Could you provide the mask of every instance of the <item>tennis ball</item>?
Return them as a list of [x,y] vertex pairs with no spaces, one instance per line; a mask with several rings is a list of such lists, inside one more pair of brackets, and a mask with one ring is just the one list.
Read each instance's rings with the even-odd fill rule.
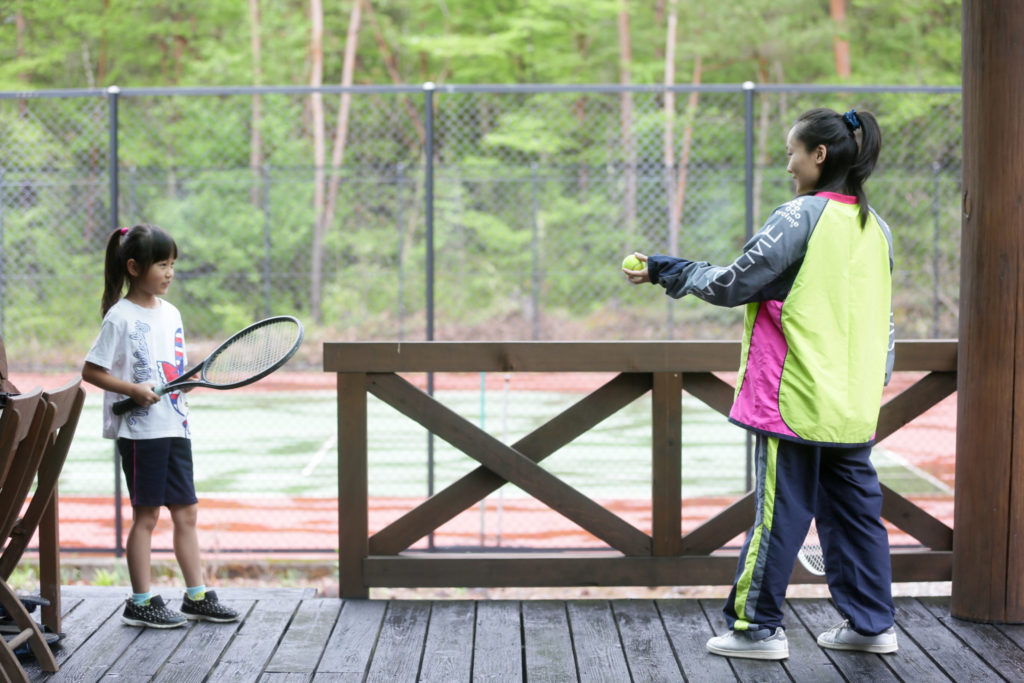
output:
[[646,265],[632,253],[623,259],[622,266],[624,269],[636,271],[643,271]]

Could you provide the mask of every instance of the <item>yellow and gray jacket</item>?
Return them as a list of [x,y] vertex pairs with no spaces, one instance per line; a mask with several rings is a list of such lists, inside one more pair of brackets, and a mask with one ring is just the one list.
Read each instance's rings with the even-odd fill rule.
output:
[[664,286],[668,295],[677,298],[690,294],[720,306],[747,305],[741,361],[730,421],[750,429],[780,438],[818,444],[850,446],[868,444],[874,440],[883,386],[889,382],[893,366],[894,332],[891,304],[892,240],[889,228],[872,209],[862,228],[855,197],[830,193],[798,197],[775,209],[761,230],[746,243],[740,256],[727,267],[661,255],[649,257],[648,268],[652,282]]

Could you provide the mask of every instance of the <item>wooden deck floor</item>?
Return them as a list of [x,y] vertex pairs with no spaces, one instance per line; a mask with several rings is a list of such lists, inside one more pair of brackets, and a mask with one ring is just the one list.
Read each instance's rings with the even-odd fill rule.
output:
[[219,589],[220,597],[245,615],[235,624],[198,623],[174,630],[139,629],[121,624],[119,619],[126,590],[114,588],[67,588],[64,594],[66,638],[56,652],[61,671],[45,675],[31,659],[24,663],[32,681],[365,681],[559,681],[914,681],[1024,681],[1024,626],[999,626],[968,623],[949,618],[949,597],[897,598],[900,652],[886,656],[826,651],[815,645],[816,634],[841,620],[828,599],[791,599],[787,618],[790,658],[783,663],[726,659],[705,653],[705,639],[725,629],[719,600],[505,601],[352,601],[318,598],[312,589]]

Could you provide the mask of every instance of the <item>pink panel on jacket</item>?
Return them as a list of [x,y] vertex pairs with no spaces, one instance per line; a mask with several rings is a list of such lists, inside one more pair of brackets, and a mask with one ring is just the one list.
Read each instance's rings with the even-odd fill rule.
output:
[[779,388],[788,346],[782,332],[781,321],[782,301],[769,300],[761,303],[752,330],[745,373],[740,390],[730,412],[730,418],[749,426],[777,434],[800,438],[785,423],[781,417],[779,406]]

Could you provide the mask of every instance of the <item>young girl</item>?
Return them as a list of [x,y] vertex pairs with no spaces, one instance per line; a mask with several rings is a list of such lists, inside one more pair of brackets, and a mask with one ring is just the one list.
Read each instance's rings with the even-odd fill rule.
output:
[[892,372],[894,340],[891,309],[892,238],[888,227],[869,206],[863,185],[877,163],[882,134],[872,113],[815,109],[800,115],[787,136],[788,171],[795,180],[797,197],[776,209],[731,265],[721,267],[674,257],[636,255],[647,266],[642,270],[623,270],[630,282],[660,284],[676,299],[689,293],[719,306],[747,305],[737,389],[729,420],[756,433],[756,518],[741,551],[735,582],[724,610],[731,631],[708,641],[707,650],[720,655],[761,659],[784,659],[789,652],[782,621],[782,604],[797,555],[814,517],[824,552],[829,590],[845,621],[820,635],[817,643],[827,648],[885,653],[897,651],[888,538],[881,520],[882,493],[870,457],[883,390]]
[[[187,618],[226,622],[237,620],[238,613],[219,602],[214,591],[207,591],[203,581],[196,527],[197,510],[188,422],[188,403],[179,391],[159,397],[152,388],[178,377],[184,370],[186,357],[182,322],[178,309],[163,299],[173,278],[177,247],[170,235],[155,225],[138,225],[114,230],[108,238],[105,262],[105,281],[102,302],[103,323],[98,337],[88,354],[81,374],[85,380],[105,390],[103,437],[116,439],[133,508],[133,520],[126,545],[128,566],[133,592],[125,607],[121,621],[131,625],[164,628],[183,626]],[[169,508],[173,525],[174,553],[188,587],[180,613],[167,608],[161,596],[150,593],[151,539],[163,505]],[[140,405],[121,416],[113,415],[112,404],[127,396]],[[122,299],[124,284],[129,289]]]

